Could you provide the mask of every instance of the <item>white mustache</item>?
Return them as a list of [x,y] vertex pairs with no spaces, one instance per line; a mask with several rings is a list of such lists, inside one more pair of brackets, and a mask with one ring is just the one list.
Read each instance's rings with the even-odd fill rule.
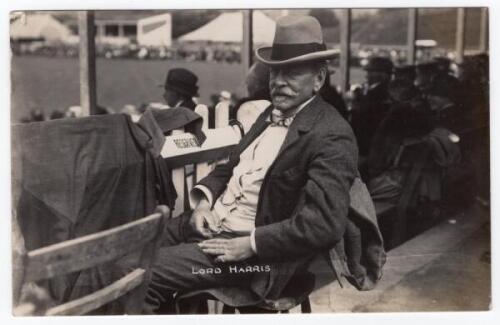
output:
[[272,96],[284,96],[291,97],[295,95],[295,92],[291,91],[287,91],[282,89],[280,90],[272,90],[271,93]]

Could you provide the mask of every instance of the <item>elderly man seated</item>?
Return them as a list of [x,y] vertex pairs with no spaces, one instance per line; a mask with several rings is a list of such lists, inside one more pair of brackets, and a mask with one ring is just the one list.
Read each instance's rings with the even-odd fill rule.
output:
[[350,127],[334,108],[317,95],[325,81],[327,71],[326,60],[335,54],[335,50],[327,50],[323,42],[321,26],[314,17],[289,16],[278,19],[273,46],[256,50],[258,60],[270,67],[270,89],[272,104],[260,115],[255,123],[231,154],[228,163],[219,166],[193,189],[190,197],[195,208],[168,222],[165,236],[153,269],[152,280],[147,293],[145,312],[159,312],[177,291],[234,286],[246,288],[251,292],[255,302],[278,298],[294,276],[306,269],[313,257],[341,241],[345,233],[350,202],[349,192],[357,174],[357,152],[356,141]]

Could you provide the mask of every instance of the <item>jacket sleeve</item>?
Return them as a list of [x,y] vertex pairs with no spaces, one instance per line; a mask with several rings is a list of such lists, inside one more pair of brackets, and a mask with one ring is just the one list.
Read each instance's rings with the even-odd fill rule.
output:
[[219,165],[207,176],[197,183],[197,185],[202,185],[206,187],[211,192],[212,196],[212,206],[217,199],[225,190],[230,179],[232,175],[233,168],[239,163],[239,157],[235,155],[234,150],[228,162],[224,164]]
[[260,260],[265,261],[286,261],[316,253],[324,249],[330,248],[342,238],[345,231],[350,200],[350,188],[357,174],[357,149],[354,138],[351,133],[347,135],[340,135],[330,134],[323,137],[317,143],[307,173],[307,180],[300,197],[298,204],[291,217],[283,221],[256,228],[255,233],[256,250]]

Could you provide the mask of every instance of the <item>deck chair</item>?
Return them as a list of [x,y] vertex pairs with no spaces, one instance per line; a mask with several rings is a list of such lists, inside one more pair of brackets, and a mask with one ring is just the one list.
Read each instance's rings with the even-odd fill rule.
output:
[[47,309],[41,314],[46,316],[61,315],[82,315],[95,310],[127,294],[124,304],[125,314],[140,314],[147,287],[151,274],[150,268],[163,232],[165,222],[171,215],[170,210],[165,206],[159,206],[155,213],[138,220],[107,230],[51,245],[27,252],[24,258],[23,273],[23,284],[25,285],[97,266],[116,260],[132,252],[140,252],[139,265],[118,280],[95,292],[77,299]]

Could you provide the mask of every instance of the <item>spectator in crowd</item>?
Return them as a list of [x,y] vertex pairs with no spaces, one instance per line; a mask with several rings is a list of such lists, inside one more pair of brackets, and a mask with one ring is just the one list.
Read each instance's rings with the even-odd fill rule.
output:
[[358,98],[353,98],[352,105],[352,126],[358,142],[361,163],[368,156],[370,148],[370,143],[373,138],[374,134],[380,123],[385,117],[390,108],[388,86],[392,76],[393,64],[389,59],[382,57],[372,57],[364,68],[366,75],[366,80],[362,92]]
[[45,116],[41,109],[37,108],[31,110],[29,115],[30,116],[21,118],[20,122],[23,123],[38,122],[43,121],[45,120]]
[[396,80],[405,80],[414,83],[416,76],[416,72],[415,65],[401,65],[394,67],[394,74],[393,79]]
[[463,112],[460,103],[458,102],[460,87],[458,80],[443,74],[435,75],[426,92],[427,98],[434,116],[436,125],[446,128],[453,132],[460,134],[463,126]]
[[228,104],[229,108],[229,118],[231,118],[231,112],[233,107],[232,102],[232,96],[230,92],[226,90],[222,90],[218,95],[214,93],[211,97],[212,106],[211,104],[208,108],[209,117],[208,115],[208,127],[211,129],[215,128],[215,123],[216,115],[215,113],[217,105],[221,103],[225,103]]
[[390,110],[375,132],[372,143],[365,170],[366,178],[368,181],[378,176],[391,167],[398,150],[404,139],[412,137],[417,138],[430,132],[433,127],[433,123],[431,111],[429,106],[416,86],[409,80],[397,79],[390,82],[388,90],[391,101]]
[[165,83],[161,85],[164,89],[163,97],[166,103],[170,107],[177,107],[182,106],[194,110],[197,104],[193,101],[193,97],[198,96],[198,78],[195,74],[188,70],[183,68],[174,68],[169,71],[166,77]]
[[230,119],[235,119],[242,124],[246,133],[257,118],[270,104],[269,79],[269,74],[270,72],[269,67],[260,62],[255,62],[249,70],[246,80],[246,85],[248,96],[241,99],[236,103],[230,114]]
[[328,72],[325,82],[323,86],[320,91],[320,94],[326,102],[327,102],[337,109],[337,110],[344,119],[348,120],[349,113],[345,101],[333,85],[331,85],[330,76],[335,72]]
[[51,114],[50,116],[50,120],[60,119],[65,117],[65,114],[62,112],[58,110],[54,110]]
[[424,62],[417,64],[416,69],[416,74],[415,85],[425,94],[430,86],[434,77],[438,72],[438,70],[436,62],[428,61],[429,62]]

